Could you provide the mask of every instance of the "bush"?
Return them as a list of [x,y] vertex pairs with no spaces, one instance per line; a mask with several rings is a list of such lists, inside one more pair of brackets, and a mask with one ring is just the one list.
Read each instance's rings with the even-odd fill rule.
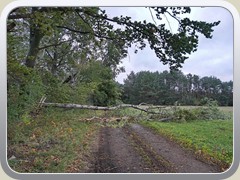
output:
[[216,101],[210,100],[208,99],[205,104],[204,106],[192,109],[183,109],[179,107],[175,107],[174,113],[173,114],[176,119],[175,120],[175,121],[180,122],[188,121],[201,120],[221,120],[230,119],[228,115],[227,115],[221,111],[220,111]]
[[7,113],[8,117],[8,121],[16,121],[21,120],[21,119],[24,115],[33,111],[34,111],[39,101],[44,94],[45,90],[43,85],[41,79],[37,73],[33,71],[32,71],[28,73],[30,74],[25,74],[21,80],[19,81],[10,81],[8,82],[7,101],[7,109],[8,107]]
[[190,121],[195,120],[197,119],[197,115],[194,111],[185,109],[182,109],[178,108],[174,113],[174,117],[176,117],[175,121],[179,122]]
[[205,97],[200,100],[200,105],[203,106],[218,106],[218,101],[212,99],[207,97]]

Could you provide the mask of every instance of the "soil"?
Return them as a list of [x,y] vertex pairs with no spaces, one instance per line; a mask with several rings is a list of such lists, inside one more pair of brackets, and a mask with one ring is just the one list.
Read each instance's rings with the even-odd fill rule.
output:
[[220,168],[216,165],[205,162],[197,157],[191,150],[185,149],[178,144],[160,135],[153,132],[149,129],[138,124],[130,124],[123,127],[114,128],[112,127],[102,127],[92,149],[93,154],[91,160],[89,163],[89,167],[86,173],[217,173],[221,172]]

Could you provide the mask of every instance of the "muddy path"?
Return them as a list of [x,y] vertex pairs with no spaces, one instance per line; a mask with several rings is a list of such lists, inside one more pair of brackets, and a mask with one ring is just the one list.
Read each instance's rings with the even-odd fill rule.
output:
[[131,124],[126,126],[117,128],[107,127],[102,127],[99,134],[95,148],[93,155],[93,159],[91,163],[91,166],[86,173],[216,173],[221,171],[216,165],[206,163],[195,157],[194,153],[189,150],[184,149],[177,144],[165,138],[138,124]]

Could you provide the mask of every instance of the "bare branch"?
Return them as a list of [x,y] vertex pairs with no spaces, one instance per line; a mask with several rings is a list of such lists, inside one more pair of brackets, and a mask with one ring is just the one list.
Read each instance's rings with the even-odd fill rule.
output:
[[94,32],[92,29],[92,28],[86,20],[80,15],[79,11],[75,10],[75,11],[77,14],[82,20],[85,24],[87,24],[88,27]]
[[181,24],[181,22],[177,17],[173,16],[170,12],[166,11],[165,12],[167,13],[173,18],[178,21],[179,24]]
[[72,41],[72,39],[64,41],[62,41],[58,43],[44,46],[37,49],[40,50],[44,49],[54,46],[58,46],[64,43]]
[[164,14],[166,20],[167,20],[171,33],[172,33],[172,29],[169,21],[166,15]]
[[57,28],[61,28],[66,29],[70,31],[83,34],[87,34],[92,33],[88,31],[88,32],[76,30],[65,26],[56,26]]
[[47,49],[45,50],[48,56],[53,60],[54,60],[54,59],[48,51]]
[[8,19],[22,19],[31,18],[31,14],[15,14],[14,15],[10,15],[9,14]]
[[154,21],[155,25],[157,25],[157,24],[154,18],[151,10],[149,6],[149,10],[153,21]]
[[134,30],[139,32],[147,36],[151,35],[151,33],[147,33],[141,30],[134,25],[130,22],[120,22],[116,20],[108,18],[109,17],[98,15],[100,14],[95,14],[95,15],[88,12],[89,11],[85,11],[83,12],[90,16],[96,18],[104,19],[105,20],[116,23],[121,25],[123,24],[133,28]]

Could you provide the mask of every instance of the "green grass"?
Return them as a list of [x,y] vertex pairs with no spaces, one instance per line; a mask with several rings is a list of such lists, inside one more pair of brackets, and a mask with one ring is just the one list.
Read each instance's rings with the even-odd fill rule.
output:
[[68,110],[68,111],[56,109],[48,109],[48,110],[37,117],[37,118],[13,124],[8,124],[8,152],[10,156],[14,155],[17,159],[9,160],[8,162],[11,168],[16,171],[21,173],[25,172],[28,173],[51,173],[78,172],[85,167],[83,155],[89,153],[89,149],[94,133],[98,130],[98,126],[94,123],[87,122],[83,122],[79,119],[87,113],[82,110]]
[[[18,122],[8,122],[8,158],[14,155],[16,158],[8,161],[11,168],[16,171],[22,173],[59,173],[80,172],[86,165],[86,161],[83,156],[89,156],[90,146],[96,133],[102,124],[94,122],[83,122],[82,120],[87,117],[97,116],[118,117],[128,116],[129,120],[123,120],[119,122],[110,122],[109,125],[115,127],[120,127],[129,122],[134,122],[140,118],[147,118],[146,114],[142,113],[135,109],[129,108],[105,114],[104,112],[100,111],[74,110],[69,110],[48,108],[40,113],[40,115],[34,118],[26,114],[22,117],[22,121]],[[233,147],[232,143],[233,139],[233,120],[212,120],[210,121],[194,121],[186,123],[177,123],[171,122],[167,123],[142,121],[141,124],[145,125],[170,138],[180,143],[185,147],[193,149],[198,153],[207,158],[216,160],[226,167],[230,165],[232,161]],[[224,112],[232,113],[232,108],[222,108]]]
[[210,121],[196,121],[185,123],[166,122],[164,123],[160,122],[156,122],[142,121],[141,124],[145,126],[149,127],[153,129],[157,132],[164,135],[169,138],[179,143],[184,147],[194,149],[195,153],[200,155],[212,161],[219,163],[222,167],[227,168],[232,163],[233,149],[233,120],[212,120]]

